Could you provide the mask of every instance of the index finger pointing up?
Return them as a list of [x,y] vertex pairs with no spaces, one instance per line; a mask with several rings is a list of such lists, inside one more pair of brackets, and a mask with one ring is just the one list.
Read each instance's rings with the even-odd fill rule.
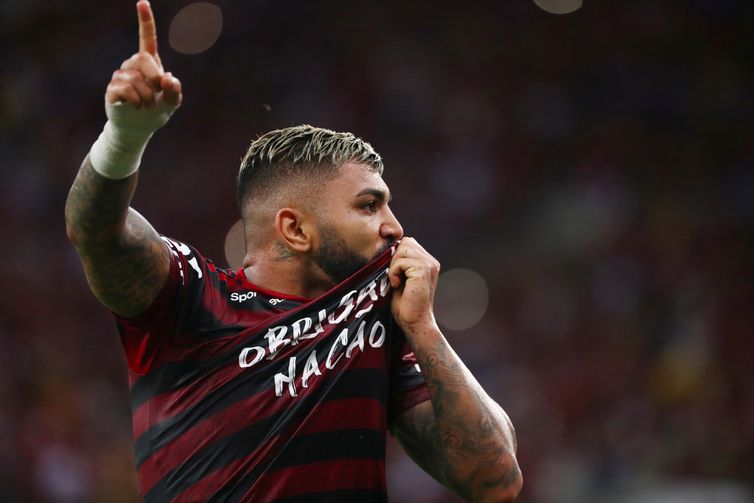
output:
[[139,51],[148,53],[154,56],[157,56],[157,41],[155,20],[148,0],[139,0],[136,5],[139,23]]

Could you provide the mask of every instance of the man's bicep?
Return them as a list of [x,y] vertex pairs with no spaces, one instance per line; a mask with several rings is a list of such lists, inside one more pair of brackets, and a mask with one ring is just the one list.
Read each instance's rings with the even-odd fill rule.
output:
[[91,290],[100,301],[109,309],[124,318],[132,318],[144,312],[152,303],[166,283],[170,270],[170,252],[166,244],[147,220],[133,209],[129,209],[123,231],[117,240],[88,243],[78,249]]

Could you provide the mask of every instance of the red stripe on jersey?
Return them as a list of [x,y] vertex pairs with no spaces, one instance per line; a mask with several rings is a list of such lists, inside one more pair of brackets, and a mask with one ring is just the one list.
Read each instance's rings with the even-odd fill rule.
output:
[[138,439],[151,427],[199,404],[206,399],[206,395],[217,390],[244,372],[244,369],[236,365],[228,365],[220,371],[208,375],[176,390],[158,395],[146,401],[133,412],[133,428],[134,438]]
[[357,490],[386,490],[386,483],[384,473],[384,460],[368,459],[342,459],[322,462],[305,464],[274,471],[259,479],[239,501],[246,501],[256,494],[262,495],[266,501],[307,494],[334,491]]
[[[204,477],[182,494],[179,501],[193,501],[205,498],[220,490],[224,484],[252,470],[272,452],[279,452],[275,447],[282,443],[286,443],[292,438],[324,431],[331,431],[343,429],[373,429],[375,425],[375,417],[385,417],[383,405],[376,399],[343,399],[322,403],[312,411],[314,417],[308,416],[279,435],[269,438],[248,455],[241,459],[233,461]],[[220,413],[205,421],[163,449],[171,449],[171,453],[158,461],[159,451],[142,464],[139,471],[143,494],[147,494],[155,484],[182,462],[207,445],[248,425],[234,420],[233,415]],[[270,408],[271,413],[258,417],[262,419],[278,413],[283,407]],[[262,474],[259,479],[267,478],[267,474]],[[229,428],[230,425],[237,426],[236,430]],[[173,465],[167,465],[172,460]]]
[[[265,501],[310,493],[359,489],[366,490],[386,490],[386,483],[384,475],[384,460],[370,459],[347,459],[305,464],[274,471],[259,477],[254,485],[241,497],[239,501],[252,501],[252,496],[263,497]],[[248,457],[230,463],[222,469],[199,481],[176,498],[175,502],[184,502],[205,501],[224,489],[226,485],[250,469]]]
[[[263,392],[243,400],[199,423],[171,442],[151,454],[139,468],[139,473],[143,494],[148,493],[155,484],[184,461],[208,445],[221,438],[232,434],[250,425],[245,419],[252,417],[256,420],[261,420],[278,414],[289,406],[289,401],[275,398],[273,394]],[[383,405],[377,399],[345,399],[326,402],[313,409],[311,414],[295,425],[297,429],[282,436],[286,438],[323,431],[342,429],[371,429],[376,425],[375,417],[385,417]],[[269,448],[263,445],[256,449],[247,459],[264,456]],[[278,437],[274,437],[269,441],[276,442]]]
[[[243,474],[253,469],[259,461],[254,459],[254,454],[250,456],[230,462],[218,470],[203,478],[183,492],[174,501],[175,503],[184,502],[191,502],[206,501],[219,492],[228,484],[235,480],[242,478]],[[144,490],[143,494],[148,493]]]
[[296,436],[302,436],[324,431],[351,429],[370,429],[375,427],[375,417],[384,417],[384,407],[377,399],[344,399],[330,401],[322,404],[316,409],[317,415],[314,419],[306,422],[296,431]]

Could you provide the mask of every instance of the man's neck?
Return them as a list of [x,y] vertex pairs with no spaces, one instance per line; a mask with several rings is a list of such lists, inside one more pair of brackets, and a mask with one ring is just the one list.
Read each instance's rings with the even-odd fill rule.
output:
[[330,289],[335,284],[328,276],[307,257],[291,257],[284,259],[277,258],[273,259],[264,254],[251,259],[247,258],[244,263],[244,274],[249,281],[262,288],[283,294],[312,299],[317,297]]

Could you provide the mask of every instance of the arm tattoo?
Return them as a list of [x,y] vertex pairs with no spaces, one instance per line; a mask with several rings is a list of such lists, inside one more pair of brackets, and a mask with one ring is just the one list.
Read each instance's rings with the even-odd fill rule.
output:
[[516,442],[513,426],[504,410],[488,396],[439,332],[431,337],[414,335],[412,344],[430,392],[431,403],[420,404],[405,412],[393,425],[393,432],[409,455],[426,471],[440,482],[468,501],[512,501],[521,489],[521,476],[515,456]]
[[141,215],[129,207],[137,182],[136,174],[121,180],[109,180],[95,172],[87,158],[82,165],[69,193],[65,209],[67,232],[81,259],[88,282],[95,296],[107,307],[121,316],[130,317],[138,315],[151,304],[167,279],[169,271],[169,251],[157,232]]

